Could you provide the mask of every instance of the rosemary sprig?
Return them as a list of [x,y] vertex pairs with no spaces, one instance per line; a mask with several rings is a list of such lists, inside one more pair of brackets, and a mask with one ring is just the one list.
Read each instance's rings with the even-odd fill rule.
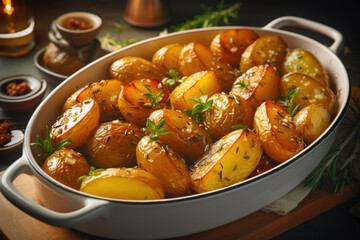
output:
[[89,175],[84,175],[78,178],[77,181],[77,182],[81,182],[91,176],[92,176],[97,173],[103,171],[107,170],[106,169],[98,168],[100,169],[96,169],[94,168],[96,167],[92,166],[91,165]]
[[150,93],[146,93],[142,94],[142,95],[151,99],[151,103],[154,107],[160,100],[161,102],[161,98],[160,98],[163,93],[163,89],[161,89],[161,91],[157,94],[152,91],[149,86],[148,86],[144,84],[143,85],[149,92]]
[[235,129],[237,129],[235,130],[242,129],[246,130],[246,132],[251,131],[247,126],[243,125],[235,125],[230,128]]
[[359,157],[360,139],[360,108],[359,99],[351,98],[355,105],[349,107],[348,117],[344,119],[342,127],[345,131],[337,141],[338,142],[326,156],[321,161],[319,165],[315,170],[313,174],[306,178],[304,182],[305,186],[309,186],[313,190],[317,188],[322,188],[330,182],[334,188],[334,192],[342,192],[345,186],[350,184],[355,177],[352,168],[356,167],[355,160]]
[[213,101],[212,99],[207,101],[208,96],[207,94],[202,96],[199,99],[195,97],[196,98],[191,98],[189,99],[196,102],[192,109],[186,109],[182,111],[185,113],[196,120],[200,123],[202,123],[202,117],[203,113],[207,111],[212,105]]
[[165,124],[166,123],[165,119],[161,120],[158,124],[156,124],[152,121],[149,119],[147,119],[146,128],[143,129],[149,134],[149,136],[150,140],[155,141],[157,141],[158,140],[160,136],[159,135],[167,134],[171,132],[170,131],[166,129],[162,129],[162,128]]
[[38,142],[30,143],[31,146],[35,146],[40,148],[44,151],[46,155],[50,155],[56,151],[60,149],[67,144],[71,144],[73,142],[69,139],[66,139],[60,142],[54,147],[51,142],[51,140],[49,128],[50,127],[46,126],[46,139],[42,140],[39,136],[37,136]]
[[282,95],[281,94],[279,98],[280,100],[280,105],[284,107],[287,112],[288,113],[292,116],[293,116],[297,113],[299,106],[299,104],[298,103],[295,107],[294,104],[294,98],[300,89],[300,87],[295,87],[297,88],[289,88],[286,93],[286,96]]
[[204,6],[206,5],[201,3],[201,8],[203,9],[204,13],[200,15],[193,17],[193,19],[187,21],[181,24],[170,26],[175,32],[180,31],[197,28],[206,27],[210,27],[219,25],[222,21],[226,25],[230,24],[229,18],[238,18],[238,11],[242,4],[239,2],[232,5],[225,4],[225,0],[223,0],[217,5],[215,10],[211,7]]
[[162,81],[169,89],[171,91],[178,85],[186,80],[187,76],[182,77],[181,78],[180,73],[173,69],[171,69],[167,72],[166,73],[171,76],[169,77],[167,77],[162,80]]

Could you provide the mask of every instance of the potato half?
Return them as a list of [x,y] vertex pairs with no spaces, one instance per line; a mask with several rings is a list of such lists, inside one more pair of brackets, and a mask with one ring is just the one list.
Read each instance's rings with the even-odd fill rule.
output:
[[155,53],[152,58],[152,62],[164,73],[168,72],[169,70],[173,69],[178,72],[179,70],[179,56],[181,51],[183,47],[183,45],[178,43],[172,43],[174,44],[169,44],[161,48],[157,51]]
[[150,140],[149,136],[145,136],[145,137],[141,139],[136,149],[136,155],[138,167],[147,171],[153,174],[161,183],[163,187],[166,194],[173,197],[188,195],[190,192],[190,176],[188,168],[184,159],[182,158],[176,153],[171,149],[157,141]]
[[275,103],[270,101],[266,101],[259,106],[255,113],[254,120],[254,127],[259,137],[265,152],[270,158],[277,162],[281,163],[287,160],[295,155],[301,151],[304,147],[304,143],[302,138],[300,134],[297,129],[293,119],[281,106]]
[[261,144],[257,136],[253,132],[241,129],[232,132],[222,138],[211,146],[209,152],[204,157],[199,160],[190,168],[191,188],[197,193],[206,192],[225,187],[244,180],[249,176],[259,163],[262,153],[262,149]]
[[90,170],[90,166],[89,164],[82,154],[71,149],[61,148],[53,153],[48,157],[47,157],[42,166],[42,169],[50,176],[56,180],[70,187],[78,190],[80,187],[80,182],[77,182],[78,178],[84,175],[88,175]]
[[102,197],[118,199],[141,200],[161,199],[164,198],[164,192],[161,184],[156,177],[142,169],[134,168],[111,168],[98,172],[84,180],[81,185],[80,191],[93,195]]
[[69,138],[73,143],[66,146],[69,148],[75,148],[79,147],[85,143],[92,130],[96,128],[99,122],[100,116],[100,111],[99,106],[96,101],[92,99],[88,99],[84,101],[73,106],[64,112],[52,126],[50,132],[51,137],[53,145],[55,145],[62,141]]
[[122,122],[118,120],[103,123],[93,130],[86,143],[86,150],[91,158],[90,160],[91,164],[97,167],[104,168],[126,167],[135,166],[136,164],[136,147],[141,138],[145,136],[145,133],[138,127],[134,124],[130,123]]

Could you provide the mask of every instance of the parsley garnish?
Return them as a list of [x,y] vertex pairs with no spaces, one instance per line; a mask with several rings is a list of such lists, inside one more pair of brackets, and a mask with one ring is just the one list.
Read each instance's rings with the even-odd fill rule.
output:
[[107,169],[98,168],[100,169],[96,169],[94,168],[96,167],[92,166],[91,165],[89,175],[85,175],[78,178],[77,181],[78,182],[80,182],[94,175],[99,172],[104,171]]
[[157,141],[158,140],[160,136],[159,135],[167,134],[171,132],[170,131],[166,129],[161,129],[165,124],[166,123],[165,119],[161,120],[158,124],[156,124],[148,118],[147,121],[146,126],[147,127],[143,129],[149,134],[149,136],[150,140],[155,141]]

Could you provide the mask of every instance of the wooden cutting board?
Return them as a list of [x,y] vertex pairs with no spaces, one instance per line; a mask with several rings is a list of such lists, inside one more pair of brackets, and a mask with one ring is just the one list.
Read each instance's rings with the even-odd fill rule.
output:
[[[316,190],[303,200],[297,208],[285,216],[280,216],[274,213],[258,211],[248,216],[223,226],[204,232],[185,237],[178,238],[179,240],[224,239],[247,239],[251,240],[262,239],[269,239],[298,225],[355,197],[360,191],[360,183],[356,182],[352,186],[354,193],[348,187],[344,189],[343,194],[333,193],[328,189],[322,190]],[[28,215],[17,208],[13,205],[0,193],[0,239],[21,240],[26,239],[49,240],[61,240],[65,239],[78,240],[100,239],[79,232],[71,229],[55,227],[42,222]],[[22,173],[14,182],[14,185],[27,197],[35,202],[41,203],[34,189],[33,177]]]

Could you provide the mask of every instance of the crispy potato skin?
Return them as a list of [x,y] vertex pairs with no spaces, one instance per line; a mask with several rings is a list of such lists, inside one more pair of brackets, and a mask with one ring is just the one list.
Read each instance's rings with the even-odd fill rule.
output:
[[69,187],[79,190],[81,182],[77,182],[78,178],[84,175],[88,175],[90,170],[90,166],[86,159],[84,158],[82,154],[71,149],[61,148],[48,157],[43,163],[42,168],[49,176]]
[[155,110],[157,111],[152,112],[149,118],[151,120],[156,124],[163,120],[167,123],[162,128],[167,129],[171,132],[163,135],[160,135],[159,142],[163,143],[163,144],[168,146],[182,157],[188,162],[193,162],[201,157],[203,154],[207,145],[212,143],[212,139],[207,131],[199,125],[199,123],[184,113],[179,111],[167,109]]
[[239,64],[242,54],[248,46],[256,40],[259,36],[253,30],[247,29],[232,29],[230,30],[226,30],[218,34],[212,41],[210,45],[210,48],[216,55],[221,57],[225,62],[229,63],[232,67],[237,68]]
[[172,43],[174,44],[169,44],[161,48],[157,51],[155,53],[152,58],[152,63],[153,63],[164,73],[165,73],[172,69],[176,70],[178,73],[179,69],[179,57],[180,53],[183,48],[183,45],[178,43]]
[[98,104],[100,109],[100,120],[105,121],[113,118],[120,114],[118,107],[118,98],[120,93],[124,86],[124,85],[120,80],[114,79],[110,79],[106,80],[101,80],[100,82],[96,82],[88,85],[80,90],[75,92],[65,103],[63,107],[63,111],[67,110],[70,107],[78,103],[91,98],[95,100]]
[[296,72],[304,74],[309,76],[323,85],[329,88],[329,81],[328,76],[324,70],[322,66],[316,57],[310,52],[306,50],[302,49],[295,49],[289,52],[288,52],[286,56],[282,65],[282,74],[284,75],[291,72]]
[[217,93],[212,96],[209,100],[213,99],[213,103],[209,110],[206,111],[203,116],[203,124],[205,128],[214,140],[218,140],[233,130],[231,127],[235,125],[246,125],[250,130],[253,126],[253,119],[255,112],[256,108],[253,108],[248,101],[225,93]]
[[298,153],[303,150],[304,146],[304,142],[293,121],[293,118],[279,105],[275,103],[270,101],[266,101],[259,106],[255,113],[254,120],[254,127],[259,137],[265,152],[271,159],[279,163],[284,162]]
[[280,73],[281,67],[287,52],[287,45],[280,36],[276,35],[266,35],[261,37],[260,37],[251,44],[247,48],[243,53],[241,57],[240,64],[240,71],[243,73],[254,66],[261,65],[268,63],[274,66]]
[[64,112],[60,117],[52,126],[50,132],[52,142],[54,146],[63,140],[68,139],[72,140],[72,144],[67,145],[68,148],[75,148],[79,147],[85,143],[92,130],[96,128],[99,122],[100,116],[100,110],[98,104],[92,99],[88,99],[84,101],[75,105]]
[[138,57],[125,57],[115,61],[110,65],[109,70],[109,78],[121,80],[125,85],[135,80],[147,78],[160,80],[161,81],[165,76],[159,68],[151,62],[145,59]]
[[80,191],[93,195],[110,198],[118,199],[141,200],[161,199],[164,198],[164,192],[161,184],[156,177],[155,177],[150,173],[138,168],[109,168],[93,175],[84,180],[81,185]]
[[190,193],[190,176],[188,168],[184,159],[183,159],[176,153],[171,149],[168,148],[157,141],[150,140],[149,136],[145,136],[145,137],[141,139],[136,149],[136,156],[138,167],[144,170],[153,174],[161,183],[164,189],[164,192],[171,197],[175,197],[187,195]]
[[178,86],[171,92],[170,99],[170,105],[175,109],[182,111],[185,109],[192,109],[196,102],[189,99],[194,98],[200,99],[199,98],[207,93],[208,97],[209,97],[216,93],[220,93],[222,89],[221,81],[217,78],[216,74],[212,71],[202,71],[191,75],[182,83]]
[[294,101],[295,107],[299,103],[299,110],[311,104],[318,104],[324,106],[332,115],[335,111],[336,105],[336,99],[334,94],[331,89],[323,85],[319,82],[310,77],[310,76],[299,73],[288,73],[281,78],[280,83],[280,93],[286,95],[286,93],[289,88],[293,88],[300,87],[298,93],[294,96]]
[[232,132],[222,138],[211,146],[209,152],[202,158],[195,163],[190,169],[191,187],[197,193],[206,192],[228,186],[241,181],[247,178],[257,166],[260,160],[262,153],[262,149],[261,144],[257,136],[252,132],[241,129]]
[[208,70],[213,71],[222,82],[222,90],[228,92],[231,88],[232,85],[235,80],[240,74],[238,70],[232,67],[222,59],[215,55],[211,50],[211,49],[204,44],[200,42],[192,42],[185,45],[180,54],[179,60],[180,68],[179,67],[180,73],[184,76],[189,76],[195,73],[202,71]]
[[[264,101],[276,101],[280,94],[279,85],[280,81],[280,77],[277,71],[274,66],[268,65],[259,65],[249,69],[249,70],[236,79],[230,92],[230,94],[237,96],[250,102],[253,107],[256,108]],[[246,87],[244,89],[240,86],[245,83]]]
[[305,142],[305,143],[309,144],[316,140],[328,127],[330,124],[330,115],[326,109],[323,106],[315,104],[311,104],[300,110],[294,117],[294,122],[302,136]]
[[90,159],[91,164],[97,167],[104,168],[127,167],[136,165],[136,145],[145,134],[139,127],[131,123],[122,122],[118,120],[113,120],[115,121],[106,122],[99,125],[91,134],[86,143],[86,148],[87,152],[91,158]]
[[[161,81],[154,79],[142,79],[140,80],[136,80],[130,83],[123,88],[118,99],[118,103],[119,109],[121,113],[126,120],[135,124],[139,126],[145,126],[146,121],[149,116],[154,110],[161,109],[167,106],[167,102],[169,98],[170,94],[168,89]],[[163,90],[162,94],[155,105],[151,105],[151,99],[142,95],[146,93],[151,93],[145,87],[144,85],[148,86],[153,93],[158,94]]]

